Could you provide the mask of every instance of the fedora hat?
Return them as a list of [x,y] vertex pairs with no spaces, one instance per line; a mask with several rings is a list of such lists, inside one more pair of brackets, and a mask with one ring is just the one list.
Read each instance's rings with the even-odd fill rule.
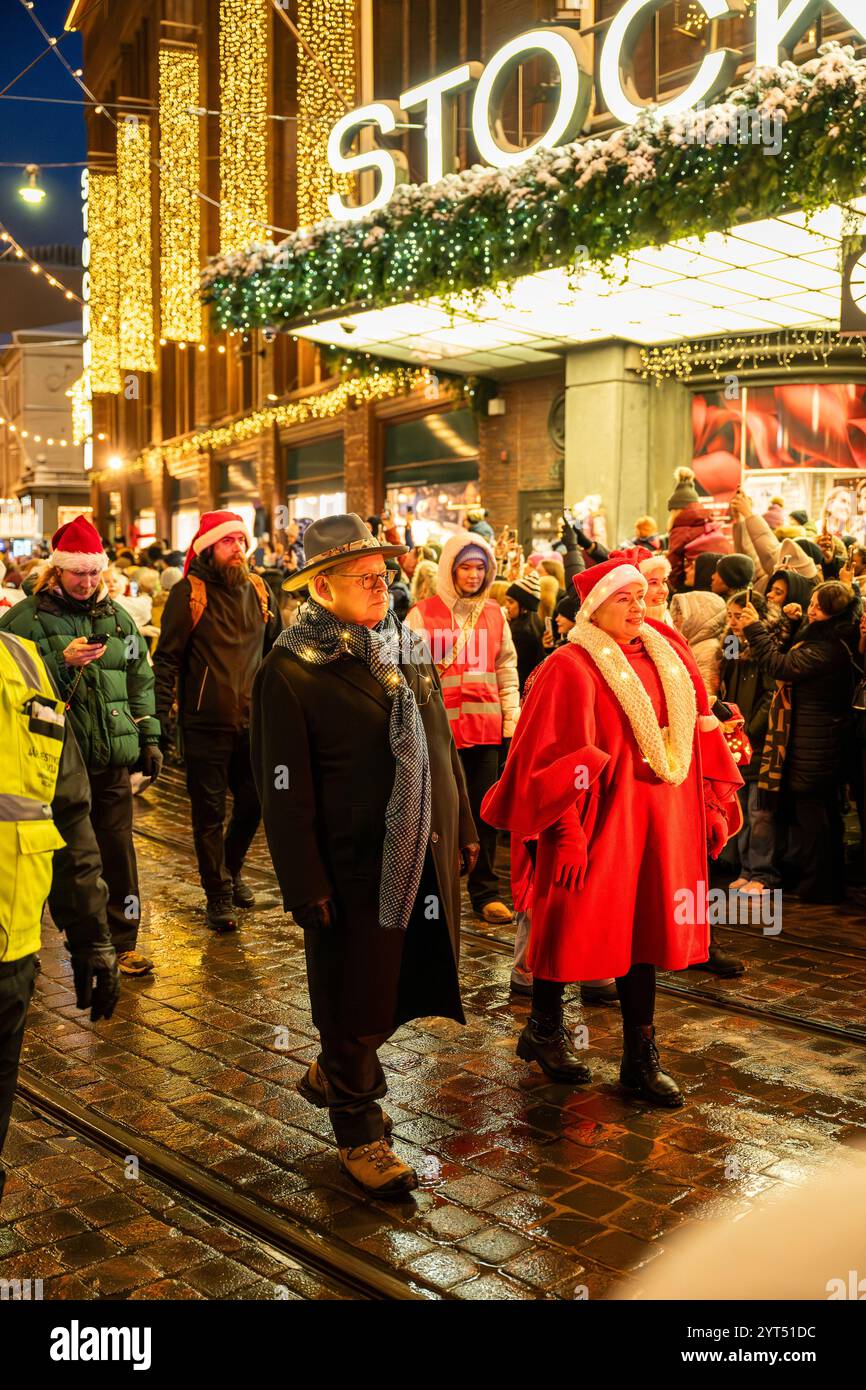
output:
[[303,567],[290,575],[281,586],[285,591],[294,592],[306,587],[313,578],[355,556],[375,552],[384,558],[405,555],[409,547],[398,544],[380,544],[359,515],[352,513],[323,518],[312,523],[305,532],[303,542],[306,562]]

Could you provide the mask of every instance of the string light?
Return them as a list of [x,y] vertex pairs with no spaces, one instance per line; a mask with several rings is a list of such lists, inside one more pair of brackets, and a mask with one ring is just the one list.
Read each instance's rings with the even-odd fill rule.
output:
[[170,161],[171,179],[160,170],[160,237],[161,330],[164,339],[198,342],[202,335],[202,311],[198,293],[200,250],[200,205],[196,190],[201,178],[198,118],[191,111],[199,99],[199,59],[196,50],[161,47],[159,54],[159,87],[160,153]]
[[732,335],[655,347],[641,347],[639,374],[645,380],[652,378],[658,384],[669,378],[686,380],[695,375],[718,377],[725,366],[742,369],[748,365],[756,369],[763,362],[772,362],[788,371],[793,370],[797,359],[807,356],[826,366],[834,349],[859,347],[862,356],[866,357],[866,339],[859,335],[844,334],[833,330],[800,329],[751,335]]
[[220,450],[267,434],[273,427],[288,428],[319,420],[334,418],[350,407],[429,387],[431,375],[428,369],[401,367],[390,370],[377,370],[370,375],[342,381],[330,391],[256,411],[228,425],[200,431],[176,444],[159,445],[143,451],[134,462],[136,466],[155,468],[165,461],[171,467],[208,450]]
[[297,217],[299,226],[307,227],[329,216],[327,196],[335,190],[347,199],[353,192],[353,177],[337,176],[331,171],[326,154],[329,133],[336,122],[355,102],[355,0],[298,0],[296,28],[332,79],[329,83],[318,64],[298,57],[298,105],[306,119],[297,129]]
[[157,368],[154,337],[153,313],[151,217],[151,132],[148,123],[137,116],[127,116],[119,123],[117,143],[117,258],[123,274],[122,293],[120,297],[120,366],[133,371],[155,372]]
[[220,0],[220,176],[221,180],[220,243],[222,252],[241,250],[261,238],[263,226],[268,224],[267,124],[268,46],[268,14],[262,0]]
[[43,274],[48,284],[62,292],[68,300],[75,300],[80,306],[83,302],[82,298],[58,280],[39,263],[35,261],[6,228],[0,222],[0,243],[10,246],[13,250],[17,259],[27,261],[31,270],[35,274]]
[[89,301],[85,314],[84,327],[90,358],[90,385],[93,393],[119,394],[121,387],[119,344],[120,314],[120,286],[117,223],[118,180],[115,174],[89,171],[86,210],[86,234],[89,245]]

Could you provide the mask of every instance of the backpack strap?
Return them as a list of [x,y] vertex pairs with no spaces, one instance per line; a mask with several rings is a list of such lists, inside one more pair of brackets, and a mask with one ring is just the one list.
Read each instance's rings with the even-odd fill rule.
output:
[[206,583],[199,577],[191,574],[187,576],[190,586],[190,611],[192,622],[191,631],[194,631],[203,616],[207,606],[207,594]]
[[260,575],[251,572],[249,578],[257,594],[263,621],[266,625],[270,618],[269,599],[269,590],[267,585]]

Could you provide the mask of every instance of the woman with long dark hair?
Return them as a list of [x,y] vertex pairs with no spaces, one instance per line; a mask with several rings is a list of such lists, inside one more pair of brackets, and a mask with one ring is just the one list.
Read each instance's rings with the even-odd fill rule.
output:
[[801,901],[828,904],[841,902],[845,896],[842,796],[853,746],[851,701],[855,679],[860,674],[854,658],[862,607],[858,595],[837,580],[818,584],[809,598],[805,624],[801,623],[794,644],[786,651],[779,650],[752,603],[742,609],[741,630],[758,666],[776,681],[758,781],[758,805],[775,811],[781,819],[797,825],[800,835],[799,860],[802,870],[797,893]]

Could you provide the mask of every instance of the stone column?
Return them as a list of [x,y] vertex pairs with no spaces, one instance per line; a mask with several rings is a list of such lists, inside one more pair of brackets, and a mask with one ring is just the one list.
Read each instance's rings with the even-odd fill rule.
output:
[[635,519],[646,511],[654,515],[663,532],[667,523],[666,500],[672,490],[674,469],[691,461],[689,394],[680,382],[666,382],[660,388],[638,376],[638,349],[629,343],[615,342],[573,351],[566,356],[566,415],[565,500],[568,506],[589,493],[600,493],[606,513],[609,545],[631,537]]

